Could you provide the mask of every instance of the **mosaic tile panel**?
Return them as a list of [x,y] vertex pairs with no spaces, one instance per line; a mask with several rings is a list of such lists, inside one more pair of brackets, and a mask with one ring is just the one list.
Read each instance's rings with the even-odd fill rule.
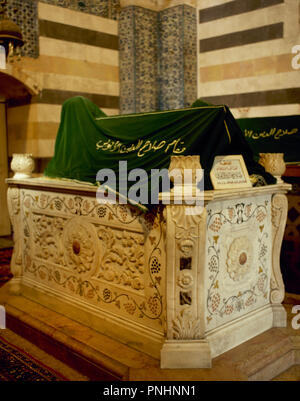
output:
[[140,7],[132,6],[122,9],[119,20],[119,43],[120,65],[120,112],[123,114],[158,110],[158,96],[157,73],[158,58],[157,51],[158,32],[157,27],[157,12]]
[[179,6],[172,7],[162,11],[159,14],[160,39],[159,46],[160,68],[160,109],[175,109],[188,106],[197,99],[197,65],[196,61],[197,57],[197,28],[196,9],[192,7],[184,5]]
[[129,7],[121,10],[119,22],[119,47],[120,69],[119,73],[120,75],[120,114],[128,114],[135,111],[135,66],[134,27],[134,7]]
[[183,19],[184,33],[183,31],[184,39],[184,50],[183,54],[184,60],[184,107],[189,106],[197,99],[197,16],[197,12],[195,8],[188,6],[183,6]]
[[[7,0],[6,4],[4,7],[5,15],[19,26],[21,29],[25,43],[22,49],[22,55],[35,58],[39,56],[38,37],[38,10],[37,8],[38,2],[31,0]],[[41,0],[41,2],[71,9],[115,20],[119,19],[120,5],[120,0],[86,0],[82,1],[68,0]]]
[[121,113],[145,112],[149,111],[175,109],[188,106],[197,99],[197,39],[197,30],[196,11],[193,7],[180,5],[158,12],[135,6],[127,7],[121,10],[119,22],[120,58]]
[[159,102],[161,110],[176,109],[182,107],[184,100],[184,70],[183,47],[184,42],[183,31],[183,10],[182,6],[165,9],[159,13],[159,19],[160,37],[159,46],[160,68],[160,75],[159,79],[160,87]]
[[158,109],[158,94],[157,71],[158,58],[157,49],[158,34],[157,17],[157,13],[153,11],[138,7],[136,10],[135,19],[135,32],[137,33],[135,39],[135,48],[136,66],[135,71],[136,75],[135,79],[136,87],[136,112],[154,111]]
[[59,6],[77,11],[80,11],[99,16],[116,20],[118,19],[120,10],[120,0],[85,0],[81,1],[71,0],[41,0],[41,2],[45,3]]

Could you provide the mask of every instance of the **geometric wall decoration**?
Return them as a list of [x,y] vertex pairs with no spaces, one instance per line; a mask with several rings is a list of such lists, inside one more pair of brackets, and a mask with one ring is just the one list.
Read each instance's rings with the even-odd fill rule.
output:
[[196,8],[185,5],[173,6],[160,11],[156,11],[136,6],[129,6],[121,9],[119,21],[120,63],[120,113],[123,114],[162,110],[177,109],[191,105],[197,99],[197,27]]

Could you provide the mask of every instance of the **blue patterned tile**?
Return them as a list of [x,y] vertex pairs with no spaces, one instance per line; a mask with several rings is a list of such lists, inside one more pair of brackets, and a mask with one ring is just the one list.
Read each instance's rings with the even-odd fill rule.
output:
[[184,5],[180,5],[163,10],[159,14],[159,26],[160,32],[159,49],[160,71],[160,91],[159,100],[160,108],[164,110],[169,109],[175,109],[188,106],[196,99],[197,95],[197,30],[196,9],[192,7]]
[[178,6],[162,10],[159,14],[159,33],[160,31],[159,46],[160,74],[159,79],[160,84],[159,102],[161,110],[174,109],[182,107],[184,96],[184,76],[183,72],[184,66],[183,61],[183,29],[182,6]]
[[189,106],[197,99],[197,22],[196,9],[192,7],[185,5],[184,8],[183,24],[184,28],[184,91],[184,107]]
[[[35,58],[39,56],[38,36],[39,38],[37,1],[29,0],[7,0],[4,10],[7,17],[16,23],[21,29],[25,43],[22,49],[22,55]],[[67,0],[40,0],[41,2],[66,8],[91,14],[116,20],[118,19],[120,10],[120,0],[85,0],[81,1]]]
[[4,8],[6,17],[7,17],[14,22],[20,27],[23,37],[25,43],[21,50],[21,54],[26,56],[33,57],[38,57],[39,52],[38,45],[38,28],[37,7],[37,3],[31,0],[8,0]]
[[74,10],[96,15],[99,16],[112,19],[117,20],[119,16],[120,6],[120,0],[84,0],[80,1],[68,0],[39,0],[42,2],[49,4],[55,5]]
[[131,113],[135,111],[135,61],[134,32],[134,7],[128,7],[121,10],[119,21],[119,49],[120,71],[119,70],[120,78],[120,113],[125,114]]
[[158,110],[157,63],[158,65],[157,50],[158,33],[157,28],[157,12],[140,7],[130,6],[121,10],[119,21],[119,41],[120,63],[120,112],[123,114]]
[[182,108],[190,105],[197,97],[197,30],[196,9],[190,6],[182,5],[156,12],[140,7],[132,6],[122,9],[119,21],[120,59],[121,113],[141,112]]

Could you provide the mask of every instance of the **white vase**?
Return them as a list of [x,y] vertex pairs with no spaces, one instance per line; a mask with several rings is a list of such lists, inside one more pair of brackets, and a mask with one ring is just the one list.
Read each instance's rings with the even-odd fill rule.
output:
[[277,183],[281,183],[284,181],[280,178],[284,173],[286,169],[286,166],[284,160],[284,154],[282,153],[260,153],[259,155],[260,157],[259,162],[263,167],[264,165],[265,170],[270,173],[276,178],[277,182]]
[[34,160],[32,156],[32,154],[13,154],[11,164],[11,168],[14,173],[13,179],[22,179],[31,177],[33,171],[35,166]]

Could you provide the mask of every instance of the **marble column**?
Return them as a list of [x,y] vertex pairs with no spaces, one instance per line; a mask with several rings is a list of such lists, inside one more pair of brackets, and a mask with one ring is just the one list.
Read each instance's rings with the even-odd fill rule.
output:
[[175,109],[188,106],[196,100],[197,96],[197,28],[196,7],[190,2],[183,0],[170,2],[156,1],[122,0],[121,9],[119,23],[120,55],[120,110],[122,114],[128,113]]

